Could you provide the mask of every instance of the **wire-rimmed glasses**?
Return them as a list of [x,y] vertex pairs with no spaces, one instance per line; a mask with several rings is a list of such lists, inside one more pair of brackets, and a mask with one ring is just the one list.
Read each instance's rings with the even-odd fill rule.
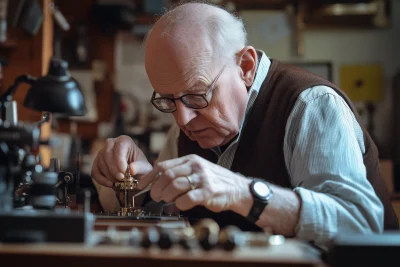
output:
[[154,91],[151,99],[151,103],[160,111],[166,113],[171,113],[176,111],[177,109],[175,101],[180,100],[183,104],[189,108],[194,109],[203,109],[209,105],[209,100],[207,100],[207,95],[215,88],[216,84],[226,65],[225,64],[214,80],[208,89],[206,93],[202,94],[185,94],[181,96],[176,98],[168,97],[164,96],[156,97],[156,93]]

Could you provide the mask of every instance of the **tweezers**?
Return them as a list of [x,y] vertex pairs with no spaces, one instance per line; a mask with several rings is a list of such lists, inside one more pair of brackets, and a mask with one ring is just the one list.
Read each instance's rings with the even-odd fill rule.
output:
[[152,184],[151,182],[149,185],[139,192],[133,195],[133,197],[135,197],[143,194],[149,191],[150,191]]

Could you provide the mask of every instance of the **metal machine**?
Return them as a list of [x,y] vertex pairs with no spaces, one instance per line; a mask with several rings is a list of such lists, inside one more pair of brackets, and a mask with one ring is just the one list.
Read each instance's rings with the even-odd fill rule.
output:
[[[48,75],[39,78],[35,78],[28,75],[22,75],[16,78],[15,82],[0,98],[1,119],[0,128],[0,242],[45,242],[49,241],[62,242],[85,242],[88,238],[94,223],[94,216],[88,212],[79,212],[68,209],[57,209],[57,201],[67,203],[67,187],[75,177],[79,175],[79,171],[75,174],[61,171],[57,166],[57,159],[52,159],[52,166],[46,170],[40,163],[40,159],[37,152],[40,145],[50,145],[48,140],[40,140],[40,126],[49,121],[51,112],[61,113],[67,115],[83,115],[85,110],[82,94],[76,81],[69,75],[67,62],[53,58],[50,63]],[[31,86],[25,99],[25,107],[45,112],[40,122],[28,123],[18,122],[16,104],[12,98],[20,83],[26,83]]]

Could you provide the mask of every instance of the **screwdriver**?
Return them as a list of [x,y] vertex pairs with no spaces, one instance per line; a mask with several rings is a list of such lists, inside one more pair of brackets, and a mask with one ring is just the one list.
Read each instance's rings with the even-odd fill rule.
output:
[[127,208],[128,198],[128,189],[127,191],[128,184],[127,184],[129,181],[131,177],[130,175],[130,171],[129,164],[128,165],[126,171],[124,175],[124,198],[125,202],[124,204],[125,208]]

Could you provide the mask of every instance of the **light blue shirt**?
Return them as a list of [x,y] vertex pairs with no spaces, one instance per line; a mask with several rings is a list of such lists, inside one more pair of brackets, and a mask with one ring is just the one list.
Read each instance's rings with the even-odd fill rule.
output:
[[[303,91],[296,102],[287,121],[283,147],[286,166],[289,174],[294,191],[298,193],[302,201],[299,222],[296,229],[298,239],[311,240],[320,245],[328,241],[340,231],[349,231],[362,233],[383,232],[383,206],[366,176],[366,169],[362,159],[365,152],[362,130],[354,115],[343,98],[336,93],[333,89],[325,86],[316,86]],[[245,124],[248,111],[252,108],[262,84],[268,73],[271,63],[268,57],[263,53],[259,63],[255,80],[249,91],[249,100],[242,126],[237,139],[221,154],[218,148],[213,150],[220,156],[217,164],[230,169],[241,135],[242,129]]]

